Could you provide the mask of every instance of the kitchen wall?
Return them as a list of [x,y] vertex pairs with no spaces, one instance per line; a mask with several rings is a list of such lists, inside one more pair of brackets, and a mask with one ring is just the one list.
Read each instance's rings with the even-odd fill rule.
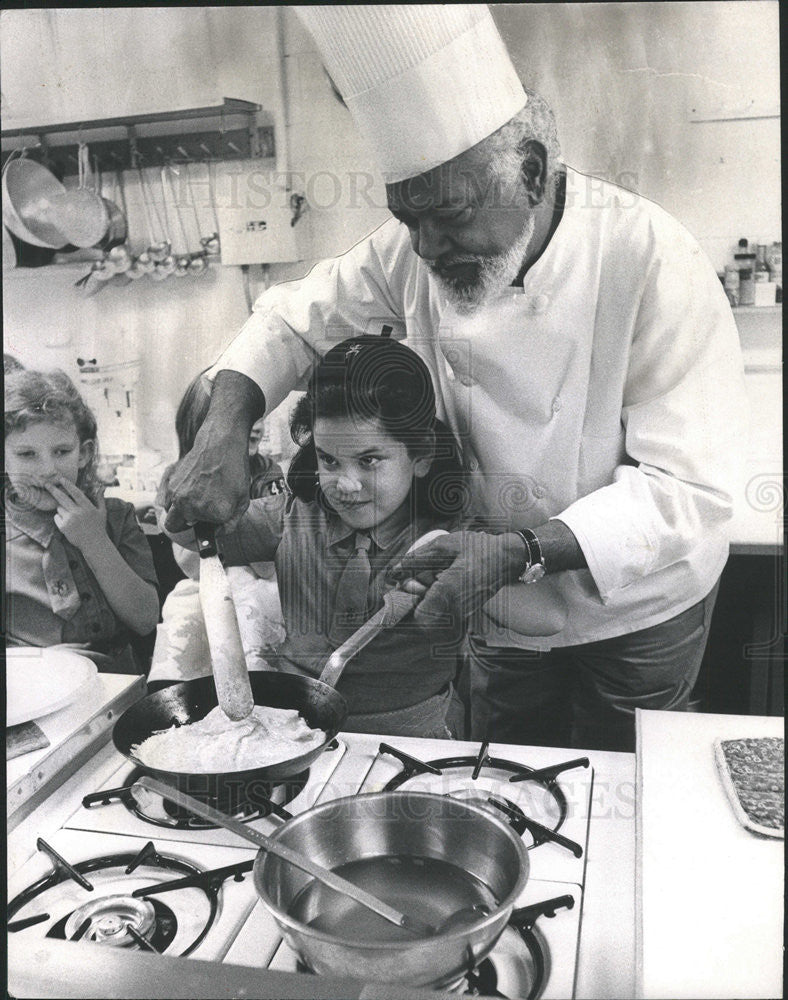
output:
[[[738,2],[498,4],[492,10],[524,82],[554,103],[566,160],[582,170],[617,180],[660,202],[690,228],[720,271],[739,236],[765,243],[779,238],[780,190],[778,6],[776,0]],[[201,105],[228,95],[261,103],[276,126],[280,169],[288,162],[311,205],[303,221],[307,261],[270,266],[270,281],[303,275],[313,260],[345,249],[387,218],[383,186],[370,155],[356,136],[345,108],[334,97],[311,42],[290,9],[240,7],[65,9],[3,11],[1,20],[3,127]],[[227,343],[248,312],[240,269],[214,266],[204,278],[122,284],[116,278],[91,299],[80,298],[73,284],[86,270],[83,264],[4,274],[4,335],[7,349],[25,363],[76,371],[77,356],[117,361],[137,353],[145,360],[140,385],[140,441],[169,460],[174,452],[173,417],[178,398],[189,379]],[[252,269],[252,286],[263,287],[260,269]]]
[[[3,129],[207,106],[232,96],[261,104],[280,138],[284,139],[278,17],[275,7],[4,10],[0,16]],[[175,457],[174,413],[181,394],[193,376],[215,359],[249,314],[241,268],[212,264],[203,276],[154,282],[145,277],[133,283],[117,277],[87,298],[74,286],[91,265],[77,263],[4,272],[4,349],[28,366],[60,367],[77,377],[77,358],[96,359],[100,365],[142,357],[144,364],[137,389],[138,439],[151,467]],[[123,174],[131,245],[138,254],[149,242],[140,184],[133,172]],[[202,232],[213,228],[204,167],[191,168]],[[159,171],[147,170],[148,197],[163,211]],[[183,220],[191,250],[197,234],[194,218],[185,211]],[[179,242],[179,228],[170,204],[170,234]],[[120,200],[114,184],[108,177],[103,193]],[[251,268],[250,289],[259,290],[259,269]],[[285,142],[280,143],[280,162],[266,166],[285,166]]]
[[731,243],[743,236],[763,244],[780,239],[780,120],[779,6],[777,2],[711,2],[552,4],[501,4],[493,13],[525,84],[543,93],[555,108],[566,161],[580,169],[621,183],[658,202],[685,224],[700,242],[719,271],[728,260]]

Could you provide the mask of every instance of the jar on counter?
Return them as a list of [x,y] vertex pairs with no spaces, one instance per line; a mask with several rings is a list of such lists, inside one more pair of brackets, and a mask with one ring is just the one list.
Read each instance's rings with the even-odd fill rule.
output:
[[755,302],[755,294],[753,272],[752,267],[748,266],[739,268],[739,306],[752,306]]
[[767,283],[770,279],[770,271],[766,259],[767,249],[766,245],[757,245],[755,267],[753,275],[753,280],[757,283]]
[[723,282],[725,291],[731,306],[734,307],[739,305],[740,287],[740,276],[738,267],[734,265],[725,265],[724,278]]

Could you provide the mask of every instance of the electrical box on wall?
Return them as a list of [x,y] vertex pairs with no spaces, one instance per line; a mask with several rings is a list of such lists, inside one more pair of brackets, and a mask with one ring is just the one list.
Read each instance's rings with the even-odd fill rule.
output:
[[216,209],[220,240],[222,265],[293,262],[304,258],[299,245],[302,225],[299,220],[303,203],[303,197],[292,191],[282,176],[273,171],[262,171],[258,166],[241,173],[224,173],[216,196]]

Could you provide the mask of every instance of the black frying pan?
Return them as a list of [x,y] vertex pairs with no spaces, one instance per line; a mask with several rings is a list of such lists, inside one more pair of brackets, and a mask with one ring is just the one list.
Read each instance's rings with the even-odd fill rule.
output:
[[145,765],[135,756],[132,747],[158,731],[170,728],[174,723],[185,724],[201,720],[219,703],[213,678],[209,676],[176,684],[145,696],[125,711],[116,722],[113,732],[113,741],[118,751],[143,770],[197,797],[223,798],[253,781],[274,781],[291,777],[304,771],[323,751],[341,729],[348,712],[346,700],[328,683],[298,675],[272,671],[256,671],[249,674],[255,704],[272,707],[296,709],[311,727],[323,730],[327,734],[323,743],[296,757],[280,762],[252,769],[204,774],[162,770]]
[[[112,737],[116,748],[138,767],[196,797],[224,800],[228,797],[237,797],[241,788],[254,782],[283,780],[301,773],[321,754],[341,729],[347,717],[348,707],[344,698],[335,688],[349,660],[375,638],[382,629],[390,627],[410,613],[420,597],[400,590],[391,590],[384,595],[382,608],[335,650],[328,659],[318,679],[274,671],[256,671],[249,674],[254,704],[263,706],[296,709],[304,718],[310,727],[323,730],[327,736],[322,744],[294,758],[252,769],[204,774],[158,769],[143,764],[134,754],[132,748],[156,732],[171,728],[174,723],[183,724],[199,721],[219,704],[213,675],[184,682],[147,695],[124,712],[115,724]],[[409,551],[446,532],[440,528],[421,536]]]

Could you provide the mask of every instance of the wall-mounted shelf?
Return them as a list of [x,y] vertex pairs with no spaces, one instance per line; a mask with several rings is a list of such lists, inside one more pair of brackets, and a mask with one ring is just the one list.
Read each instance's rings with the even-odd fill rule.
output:
[[0,134],[3,164],[12,151],[28,147],[60,177],[77,174],[77,151],[80,142],[88,143],[92,162],[103,170],[122,170],[137,166],[161,166],[166,163],[265,158],[275,157],[273,124],[260,122],[261,105],[227,97],[221,103],[211,106],[88,121],[4,129]]
[[764,306],[733,306],[732,310],[735,315],[747,314],[762,315],[782,315],[782,304],[778,303],[774,305]]
[[781,114],[779,106],[753,105],[743,108],[725,108],[714,111],[691,108],[688,118],[690,123],[701,123],[747,121],[780,118]]

